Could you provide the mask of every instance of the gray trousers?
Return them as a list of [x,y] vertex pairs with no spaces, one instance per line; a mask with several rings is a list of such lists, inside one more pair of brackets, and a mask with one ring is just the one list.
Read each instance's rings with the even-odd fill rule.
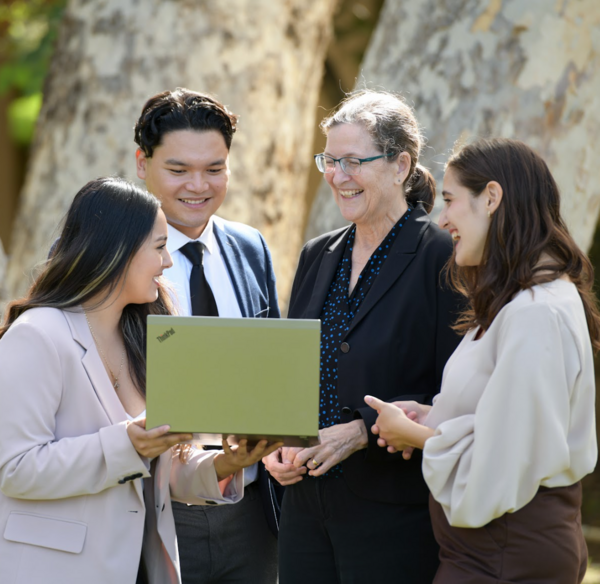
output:
[[238,503],[230,505],[206,506],[190,506],[176,502],[172,504],[176,527],[183,584],[275,584],[277,580],[277,540],[267,525],[257,483],[252,483],[245,488],[244,498]]

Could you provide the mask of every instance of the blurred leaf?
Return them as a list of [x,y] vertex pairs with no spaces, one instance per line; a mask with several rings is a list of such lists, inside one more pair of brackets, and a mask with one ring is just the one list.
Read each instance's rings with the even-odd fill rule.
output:
[[3,58],[0,62],[0,95],[13,89],[22,95],[32,95],[41,91],[52,53],[60,20],[67,0],[9,0],[0,4],[0,54]]
[[8,123],[10,135],[15,142],[26,145],[30,143],[32,139],[35,127],[36,121],[40,111],[42,103],[42,92],[37,93],[12,100],[8,108]]

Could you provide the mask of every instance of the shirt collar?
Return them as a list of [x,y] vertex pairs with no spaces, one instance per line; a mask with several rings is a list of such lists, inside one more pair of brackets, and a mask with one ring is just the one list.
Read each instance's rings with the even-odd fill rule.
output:
[[196,239],[191,239],[180,231],[175,227],[169,224],[168,231],[167,249],[171,255],[189,242],[198,240],[204,245],[209,254],[213,254],[217,244],[213,228],[213,218],[211,217],[208,222],[200,237]]

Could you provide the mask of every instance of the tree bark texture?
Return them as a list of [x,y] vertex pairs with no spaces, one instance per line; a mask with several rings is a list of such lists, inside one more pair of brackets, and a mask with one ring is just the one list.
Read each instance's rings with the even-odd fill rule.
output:
[[305,190],[318,94],[322,78],[324,57],[331,34],[331,21],[337,0],[321,0],[309,3],[299,0],[228,0],[71,0],[66,10],[44,94],[44,101],[14,232],[7,282],[9,298],[23,292],[30,280],[29,269],[44,257],[57,232],[57,226],[79,188],[93,178],[112,174],[135,179],[133,127],[146,99],[157,92],[181,86],[214,94],[241,117],[232,147],[230,163],[232,172],[229,194],[220,212],[226,218],[250,224],[263,232],[272,250],[281,299],[287,300],[301,240]]
[[[359,83],[401,93],[414,107],[428,141],[421,160],[441,181],[444,163],[455,145],[481,137],[508,137],[522,140],[539,152],[548,163],[561,189],[563,214],[578,244],[587,250],[593,236],[600,206],[600,29],[600,3],[595,0],[422,0],[386,0],[377,28],[366,54]],[[340,224],[339,214],[325,183],[313,207],[307,236],[326,231]]]
[[[7,263],[7,259],[1,242],[0,243],[0,309],[2,308],[2,304],[1,299],[6,297],[5,279]],[[0,319],[1,317],[3,311],[0,311]]]

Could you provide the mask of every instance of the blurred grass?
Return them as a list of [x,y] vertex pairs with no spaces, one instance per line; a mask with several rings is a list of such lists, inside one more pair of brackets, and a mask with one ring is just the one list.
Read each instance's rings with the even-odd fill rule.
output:
[[583,581],[583,584],[600,584],[600,564],[593,564],[593,563],[589,566]]

